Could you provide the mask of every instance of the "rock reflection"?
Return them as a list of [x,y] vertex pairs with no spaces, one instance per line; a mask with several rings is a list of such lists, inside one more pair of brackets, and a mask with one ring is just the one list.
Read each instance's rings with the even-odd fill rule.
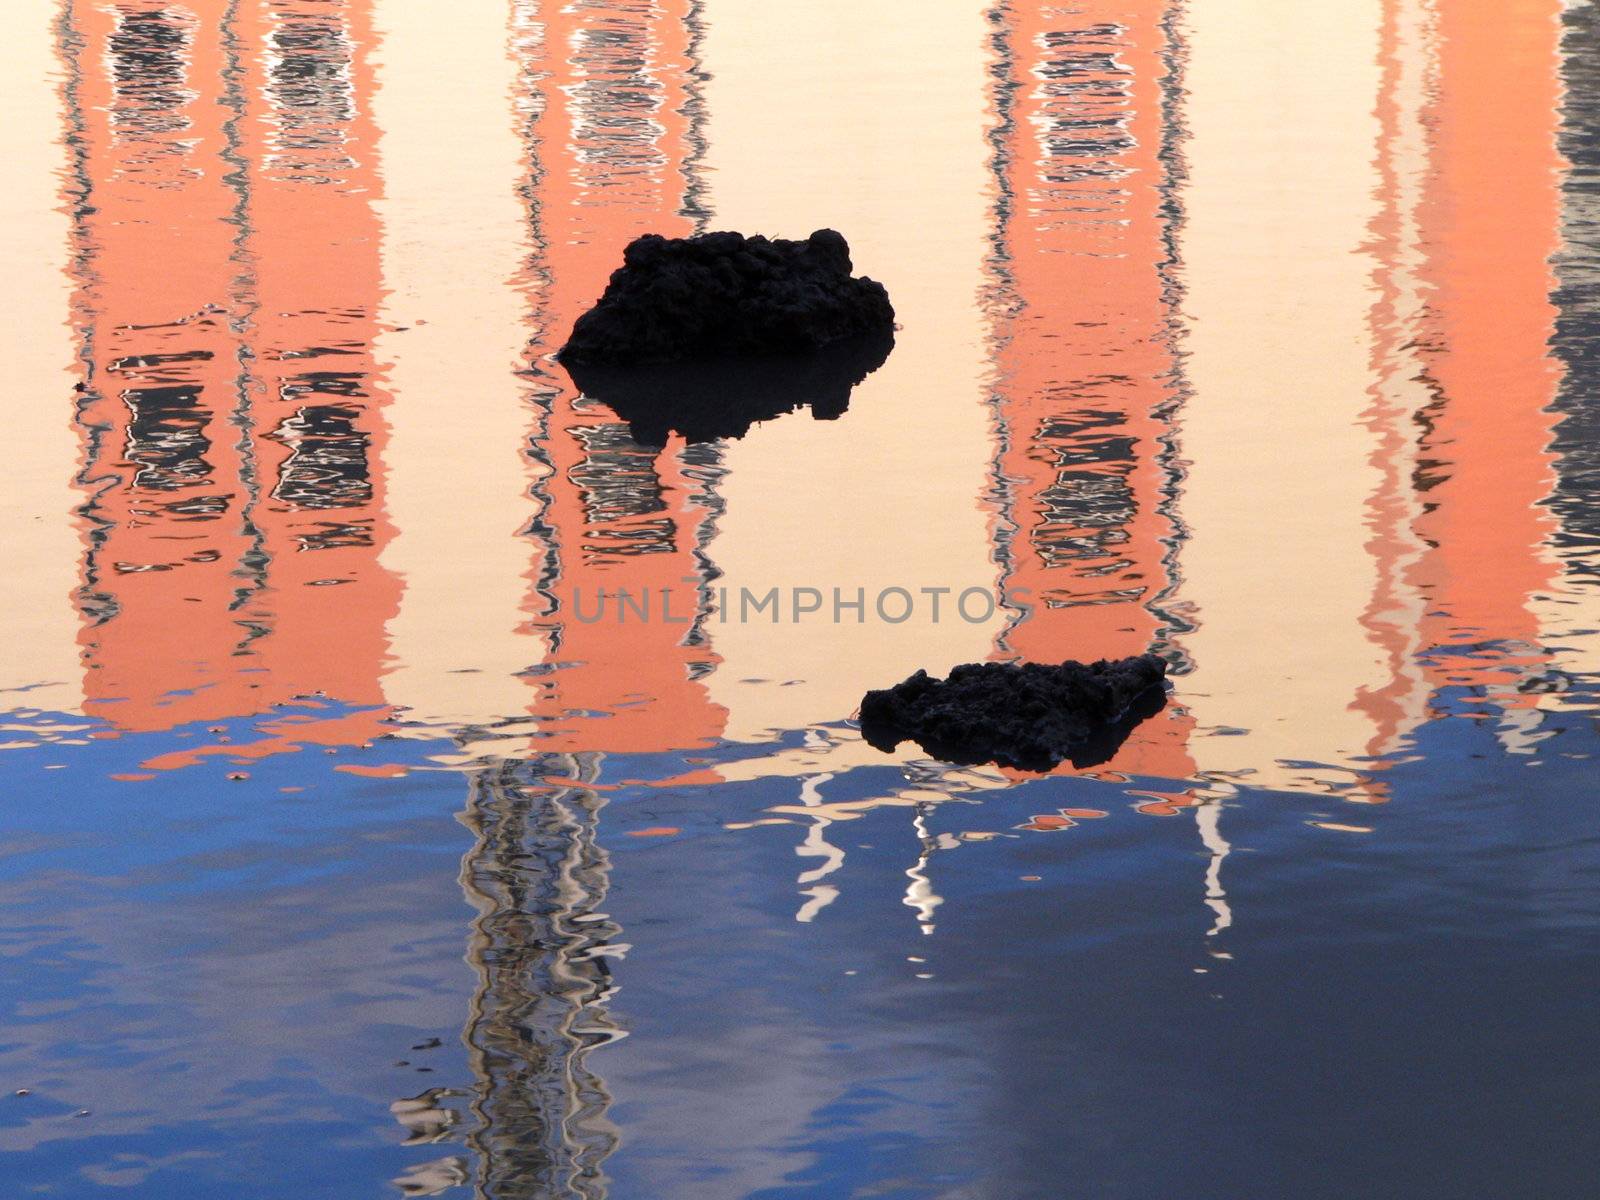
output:
[[748,435],[753,425],[809,406],[815,420],[836,420],[847,412],[853,388],[884,363],[893,345],[892,337],[855,340],[826,348],[809,356],[705,363],[654,364],[645,368],[576,363],[566,365],[575,385],[589,397],[602,402],[627,421],[631,437],[642,446],[661,448],[674,433],[692,445]]

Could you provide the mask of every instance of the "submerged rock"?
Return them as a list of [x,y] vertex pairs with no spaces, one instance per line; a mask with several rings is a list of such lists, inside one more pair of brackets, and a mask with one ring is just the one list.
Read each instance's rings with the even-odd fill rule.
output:
[[660,447],[675,433],[691,444],[744,436],[754,424],[808,406],[816,420],[835,420],[846,412],[853,388],[884,362],[893,345],[892,333],[838,341],[807,355],[756,357],[640,366],[571,362],[564,364],[575,385],[589,398],[603,402],[629,423],[632,436],[641,446]]
[[1025,770],[1045,771],[1066,760],[1081,768],[1108,760],[1136,724],[1163,708],[1166,662],[1151,654],[1114,661],[1012,664],[989,663],[958,665],[941,681],[921,671],[892,688],[867,692],[859,712],[864,739],[880,750],[891,751],[903,740],[913,740],[932,756],[957,764],[993,763]]
[[894,313],[884,287],[871,279],[853,277],[848,245],[841,234],[825,228],[801,242],[720,231],[676,240],[647,234],[626,246],[623,266],[613,273],[599,302],[579,318],[558,357],[565,363],[629,364],[743,356],[803,354],[845,339],[892,332]]

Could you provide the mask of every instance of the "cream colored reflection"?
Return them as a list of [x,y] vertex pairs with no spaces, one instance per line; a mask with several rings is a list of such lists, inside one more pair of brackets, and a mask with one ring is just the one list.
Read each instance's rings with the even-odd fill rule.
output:
[[[1378,732],[1356,700],[1388,679],[1364,620],[1378,577],[1369,549],[1368,502],[1380,484],[1372,435],[1361,420],[1369,402],[1373,257],[1365,250],[1376,208],[1381,0],[1348,0],[1337,5],[1282,4],[1272,0],[1217,0],[1187,8],[1183,112],[1187,172],[1178,237],[1185,278],[1186,372],[1193,391],[1182,414],[1182,454],[1188,465],[1180,512],[1190,536],[1180,558],[1184,597],[1195,610],[1198,628],[1186,641],[1197,667],[1182,689],[1199,728],[1191,750],[1201,770],[1252,770],[1255,785],[1292,786],[1318,777],[1288,760],[1343,764],[1365,753]],[[1218,725],[1247,731],[1240,736],[1207,736]]]
[[[1540,620],[1542,641],[1546,650],[1550,668],[1564,676],[1600,676],[1600,586],[1585,580],[1571,579],[1561,589],[1534,598],[1532,606]],[[1552,692],[1540,698],[1540,707],[1554,707],[1560,704],[1560,692]],[[1559,687],[1559,680],[1553,678],[1550,683]]]
[[508,53],[508,16],[502,4],[459,4],[444,21],[434,8],[404,0],[376,0],[373,21],[381,37],[373,108],[382,133],[384,325],[378,352],[389,386],[386,504],[397,531],[382,560],[405,580],[400,608],[389,629],[395,662],[384,686],[387,697],[429,723],[478,723],[523,713],[529,692],[517,673],[545,655],[541,643],[521,631],[529,552],[518,532],[532,514],[529,474],[522,454],[531,426],[515,370],[526,338],[525,305],[513,279],[528,253],[524,217],[515,192],[523,168],[513,117],[514,65]]
[[1205,902],[1215,918],[1207,936],[1215,937],[1233,925],[1233,915],[1223,883],[1222,870],[1224,863],[1232,848],[1222,833],[1221,824],[1222,800],[1219,796],[1200,800],[1194,808],[1194,817],[1201,842],[1208,855],[1208,865],[1205,877]]
[[450,1190],[468,1185],[471,1180],[467,1158],[457,1155],[409,1166],[404,1174],[391,1182],[406,1197],[427,1197],[439,1195]]
[[[0,314],[6,339],[5,422],[7,442],[22,452],[11,455],[0,477],[0,538],[10,565],[0,602],[0,710],[23,706],[70,712],[81,711],[83,700],[77,640],[78,618],[72,602],[82,550],[71,514],[76,502],[71,484],[77,469],[77,444],[72,428],[74,345],[70,327],[69,222],[60,193],[67,161],[54,39],[55,5],[31,3],[12,15],[0,44],[0,148],[8,175],[0,193],[0,263],[7,285],[0,292]],[[25,696],[9,689],[31,687]]]
[[[797,237],[828,224],[849,238],[857,269],[887,283],[903,329],[888,363],[856,389],[848,414],[831,423],[797,412],[760,427],[725,448],[724,515],[709,551],[731,593],[816,587],[826,595],[825,612],[799,621],[712,622],[711,633],[722,664],[709,681],[712,698],[728,709],[727,737],[741,739],[849,716],[867,688],[895,682],[920,666],[937,671],[988,655],[1000,621],[965,622],[951,612],[954,596],[966,587],[994,588],[985,517],[979,508],[991,452],[984,398],[984,330],[977,306],[986,236],[985,27],[979,6],[942,0],[906,10],[835,0],[791,6],[706,0],[707,201],[713,227]],[[918,599],[917,614],[900,625],[878,621],[869,610],[881,589],[904,587]],[[831,589],[866,589],[868,620],[831,621]],[[952,589],[935,624],[921,587]],[[849,28],[850,36],[819,38],[816,30]]]
[[916,863],[905,871],[909,883],[902,903],[915,910],[919,929],[926,936],[931,936],[936,928],[935,917],[938,908],[944,901],[935,889],[929,869],[932,855],[939,846],[927,827],[927,805],[918,805],[913,820],[913,827],[922,849]]
[[[845,861],[845,850],[827,841],[826,833],[833,820],[825,815],[818,815],[812,822],[803,843],[795,848],[795,854],[803,859],[818,859],[818,865],[799,874],[796,881],[805,900],[795,915],[796,922],[807,923],[813,921],[819,912],[839,896],[838,886],[821,882],[840,869]],[[824,803],[818,789],[834,776],[824,773],[805,777],[801,781],[799,800],[807,808],[820,809]]]

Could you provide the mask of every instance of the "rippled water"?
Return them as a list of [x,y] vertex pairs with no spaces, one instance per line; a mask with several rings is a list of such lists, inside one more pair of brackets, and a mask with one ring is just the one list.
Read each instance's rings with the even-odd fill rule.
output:
[[[1600,1163],[1600,831],[1594,758],[1600,748],[1600,13],[1575,0],[1078,0],[1055,4],[538,0],[31,0],[13,5],[0,51],[6,433],[0,675],[0,1157],[8,1194],[83,1197],[935,1197],[1588,1197]],[[798,236],[832,225],[897,304],[897,347],[831,420],[802,409],[722,441],[645,446],[549,358],[635,234],[729,228]],[[968,660],[1114,657],[1153,648],[1172,663],[1174,696],[1102,766],[1038,776],[878,753],[850,721],[864,690]]]

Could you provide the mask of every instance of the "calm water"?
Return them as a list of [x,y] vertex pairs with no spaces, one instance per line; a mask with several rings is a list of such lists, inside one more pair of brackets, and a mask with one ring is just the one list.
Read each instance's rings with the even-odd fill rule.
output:
[[[1062,4],[687,0],[13,0],[0,47],[5,443],[0,621],[0,1193],[19,1196],[311,1200],[432,1195],[519,1199],[1593,1197],[1600,1172],[1600,515],[1600,10],[1575,0],[1071,0]],[[859,269],[887,283],[902,321],[896,349],[835,421],[795,412],[726,442],[646,448],[548,358],[636,233],[730,228],[799,236],[826,224],[847,232]],[[1118,656],[1151,648],[1173,663],[1173,699],[1100,768],[1035,776],[876,753],[849,721],[863,690],[968,660]],[[619,590],[660,604],[577,617]],[[874,610],[896,588],[914,603],[903,621]],[[775,587],[776,613],[737,610]]]

